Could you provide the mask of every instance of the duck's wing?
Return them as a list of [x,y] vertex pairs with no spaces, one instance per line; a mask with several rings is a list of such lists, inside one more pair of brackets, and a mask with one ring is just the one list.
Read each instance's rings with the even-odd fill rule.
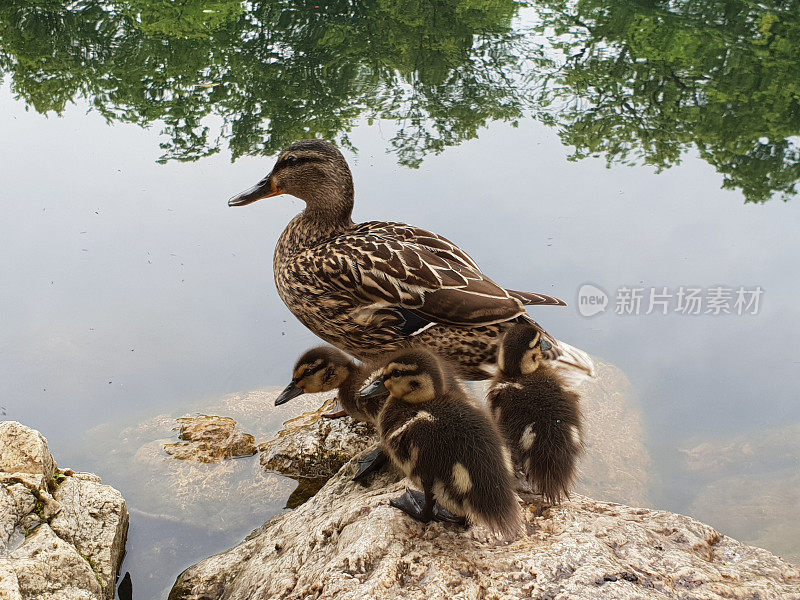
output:
[[[461,326],[487,325],[511,320],[526,313],[519,293],[511,293],[483,274],[471,258],[453,243],[428,231],[396,223],[367,222],[360,225],[350,232],[328,242],[323,261],[331,280],[362,301],[364,307],[380,310],[390,307],[397,307],[419,318],[409,326],[418,330],[427,322]],[[542,303],[560,303],[549,297],[541,295]]]
[[[411,243],[425,248],[439,255],[445,255],[452,260],[456,260],[479,274],[480,269],[472,257],[458,246],[445,237],[423,229],[399,223],[368,222],[363,225],[366,231],[374,231],[378,229],[386,235],[390,235],[396,239]],[[506,290],[509,295],[519,300],[524,305],[550,305],[567,306],[566,302],[558,298],[540,293]]]

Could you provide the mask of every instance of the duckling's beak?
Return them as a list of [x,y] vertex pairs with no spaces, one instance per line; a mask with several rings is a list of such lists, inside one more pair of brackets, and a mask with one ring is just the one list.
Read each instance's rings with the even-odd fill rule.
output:
[[296,382],[292,381],[283,391],[278,397],[275,401],[275,406],[281,405],[298,396],[303,394],[304,390],[297,386]]
[[247,190],[229,199],[228,206],[243,206],[264,198],[275,196],[283,193],[282,189],[278,188],[270,174],[266,178]]
[[380,397],[389,395],[389,391],[385,386],[383,378],[380,378],[358,392],[360,397],[366,399],[378,398]]

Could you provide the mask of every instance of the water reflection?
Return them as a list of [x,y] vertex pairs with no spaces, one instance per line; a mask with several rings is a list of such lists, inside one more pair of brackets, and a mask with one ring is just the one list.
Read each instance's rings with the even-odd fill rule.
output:
[[[512,0],[500,0],[487,4],[461,0],[438,2],[336,2],[321,6],[315,2],[255,2],[244,5],[237,0],[220,0],[214,3],[121,1],[35,2],[20,0],[5,3],[0,13],[0,67],[11,73],[15,92],[39,112],[62,111],[69,100],[85,95],[107,119],[147,124],[157,120],[164,121],[163,159],[195,159],[218,151],[226,142],[235,157],[254,153],[273,154],[297,139],[319,136],[348,144],[347,133],[361,115],[397,119],[403,125],[389,143],[404,164],[417,165],[424,155],[471,138],[489,120],[518,118],[524,105],[509,78],[520,71],[515,56],[525,38],[511,32],[511,21],[519,6]],[[215,134],[204,119],[212,114],[222,119],[222,125]]]
[[677,164],[686,149],[694,144],[702,157],[724,176],[723,187],[741,189],[748,201],[767,201],[775,192],[786,198],[795,192],[795,183],[800,177],[800,151],[796,137],[800,132],[800,69],[800,2],[769,0],[757,4],[743,0],[585,0],[575,3],[565,0],[543,0],[535,4],[545,8],[540,32],[560,35],[555,45],[566,58],[550,93],[561,100],[564,109],[555,119],[562,132],[562,142],[576,147],[573,158],[605,154],[610,162],[638,160],[662,168]]
[[415,167],[427,156],[472,138],[491,120],[513,121],[529,115],[558,128],[564,144],[575,147],[572,159],[603,154],[610,162],[644,162],[660,169],[675,165],[691,146],[723,176],[723,186],[741,190],[748,201],[764,201],[776,195],[789,198],[800,175],[800,91],[796,85],[800,55],[800,3],[771,0],[755,5],[744,0],[684,1],[538,0],[521,12],[515,0],[487,3],[459,0],[336,2],[323,6],[313,2],[217,0],[213,2],[122,0],[9,0],[0,7],[0,70],[9,73],[16,95],[37,111],[62,113],[67,103],[84,96],[109,121],[162,124],[162,159],[193,160],[229,147],[233,155],[274,154],[296,139],[319,136],[350,145],[348,134],[360,118],[393,120],[397,126],[386,143],[401,163]]

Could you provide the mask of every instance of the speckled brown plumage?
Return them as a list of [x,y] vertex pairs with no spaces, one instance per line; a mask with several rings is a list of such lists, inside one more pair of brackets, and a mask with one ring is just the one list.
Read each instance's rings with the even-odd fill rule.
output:
[[353,203],[352,175],[342,155],[330,144],[320,140],[307,140],[293,144],[281,154],[272,172],[252,189],[232,199],[228,204],[241,205],[286,192],[304,200],[307,208],[290,222],[277,243],[273,263],[276,286],[283,301],[299,320],[322,339],[364,361],[381,353],[414,344],[425,346],[457,362],[465,379],[484,379],[492,375],[498,337],[511,323],[526,322],[540,329],[547,343],[544,355],[591,373],[591,360],[582,352],[560,343],[544,332],[526,313],[524,305],[537,304],[564,305],[562,301],[547,295],[506,290],[483,274],[473,260],[452,242],[434,233],[405,224],[375,221],[354,224],[351,218]]

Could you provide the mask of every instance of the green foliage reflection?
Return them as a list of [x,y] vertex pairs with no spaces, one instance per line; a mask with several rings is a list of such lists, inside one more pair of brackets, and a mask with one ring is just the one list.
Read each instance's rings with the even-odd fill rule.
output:
[[564,143],[576,148],[572,157],[605,156],[609,162],[647,163],[663,169],[677,163],[691,147],[723,175],[725,187],[738,188],[753,202],[793,194],[800,175],[800,0],[765,0],[758,4],[743,0],[538,0],[517,19],[520,5],[513,0],[357,0],[323,3],[304,0],[4,0],[0,5],[0,73],[6,73],[15,94],[39,113],[62,112],[68,103],[83,97],[110,122],[163,123],[163,159],[193,160],[228,146],[234,156],[275,153],[297,138],[319,136],[349,144],[347,134],[359,119],[389,119],[397,124],[388,143],[403,164],[416,167],[425,156],[474,137],[491,120],[517,121],[527,115],[558,127]]
[[767,0],[758,4],[744,0],[582,0],[576,3],[559,0],[542,0],[543,26],[560,36],[554,44],[564,55],[546,97],[561,107],[556,118],[564,143],[575,147],[574,158],[604,154],[610,162],[642,161],[663,168],[679,162],[683,152],[694,144],[701,157],[723,174],[725,188],[740,188],[749,201],[765,201],[777,193],[787,198],[795,192],[795,183],[800,177],[800,151],[797,138],[800,133],[800,1]]

